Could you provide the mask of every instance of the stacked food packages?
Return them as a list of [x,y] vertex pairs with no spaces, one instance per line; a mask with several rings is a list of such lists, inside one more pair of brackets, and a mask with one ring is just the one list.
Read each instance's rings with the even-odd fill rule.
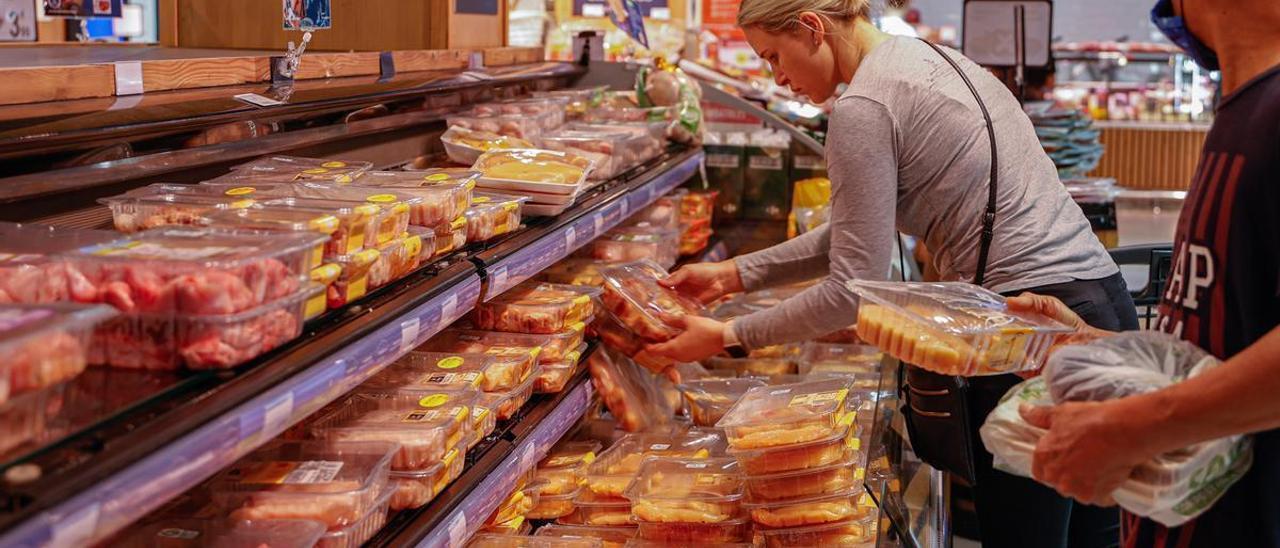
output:
[[587,468],[596,458],[602,447],[601,443],[593,441],[559,443],[538,465],[534,474],[540,498],[527,515],[529,519],[552,520],[568,516],[574,512],[573,500],[580,492],[586,477],[585,473]]
[[[554,341],[544,356],[540,373],[535,379],[534,389],[538,393],[554,393],[562,391],[577,370],[581,358],[587,347],[582,338],[587,326],[597,314],[595,302],[602,291],[592,287],[530,282],[518,286],[484,303],[477,304],[472,315],[472,322],[477,328],[499,332],[547,336],[547,341]],[[569,348],[576,341],[577,345]]]
[[665,269],[673,266],[676,262],[678,252],[680,233],[678,229],[642,224],[615,228],[593,242],[591,250],[591,257],[605,262],[618,263],[645,260],[650,260]]
[[655,376],[626,356],[614,352],[611,345],[610,351],[597,351],[587,360],[593,383],[602,402],[613,416],[619,428],[629,432],[652,430],[672,423],[677,406],[666,397],[668,380],[659,376]]
[[673,365],[673,361],[653,355],[644,349],[646,344],[666,341],[678,335],[680,330],[670,325],[669,318],[688,314],[705,315],[705,309],[701,304],[658,283],[667,273],[662,267],[647,260],[604,267],[600,272],[606,283],[602,297],[607,312],[599,328],[602,339],[647,368],[660,372]]
[[718,191],[690,191],[681,195],[680,214],[680,242],[679,247],[681,255],[693,255],[706,248],[713,233],[712,224],[712,218],[716,205]]
[[488,191],[523,194],[539,215],[556,215],[568,208],[586,188],[585,182],[595,166],[591,160],[573,153],[533,149],[516,149],[512,150],[492,150],[481,155],[473,165],[473,169],[482,173],[477,185]]
[[624,494],[631,503],[631,518],[638,525],[638,538],[672,544],[739,542],[750,540],[751,524],[742,505],[744,496],[743,483],[738,461],[732,458],[695,458],[689,459],[652,457],[645,460]]
[[595,526],[635,526],[632,517],[632,501],[625,497],[628,488],[639,473],[646,458],[657,456],[702,459],[723,455],[724,440],[719,434],[712,432],[689,432],[681,434],[635,434],[624,437],[603,453],[587,468],[585,486],[574,500],[575,511],[572,515],[558,519],[559,523]]
[[527,519],[528,515],[540,502],[541,482],[531,480],[531,474],[523,474],[517,480],[513,489],[499,504],[485,522],[482,531],[489,533],[517,535],[529,535],[532,530],[532,525]]

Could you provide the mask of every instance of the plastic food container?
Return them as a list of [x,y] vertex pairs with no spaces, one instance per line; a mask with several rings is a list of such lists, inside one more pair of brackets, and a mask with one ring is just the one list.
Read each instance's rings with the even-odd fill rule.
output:
[[1010,312],[1004,298],[983,288],[965,283],[898,283],[855,281],[848,285],[862,300],[858,313],[857,331],[860,338],[875,345],[896,358],[941,374],[954,375],[988,375],[1034,370],[1041,367],[1056,336],[1071,330],[1048,317]]
[[666,270],[651,261],[640,261],[603,268],[599,272],[606,282],[602,299],[607,308],[633,333],[643,339],[655,342],[665,341],[678,335],[679,331],[661,321],[661,314],[682,315],[690,314],[705,315],[705,308],[699,303],[658,284],[657,280],[668,275]]
[[806,344],[804,355],[799,361],[799,374],[822,373],[841,373],[878,381],[884,356],[883,352],[873,346],[824,343],[811,343]]
[[358,393],[333,410],[314,420],[309,427],[311,437],[337,441],[381,441],[398,443],[400,447],[392,459],[391,469],[398,471],[419,471],[440,463],[447,452],[456,447],[470,434],[471,415],[470,406],[446,405],[430,408],[408,399],[379,397]]
[[603,453],[586,469],[586,490],[599,497],[620,498],[639,471],[644,460],[649,457],[662,457],[704,459],[724,454],[724,439],[715,433],[692,432],[678,435],[656,434],[631,434],[624,437]]
[[480,382],[485,386],[492,386],[496,390],[502,390],[514,386],[531,375],[532,367],[540,361],[540,356],[548,350],[537,345],[547,339],[530,340],[519,334],[506,334],[497,332],[453,329],[447,329],[418,348],[422,351],[473,354],[485,354],[494,358],[498,362],[485,370],[486,378]]
[[477,193],[473,198],[473,206],[466,211],[466,224],[467,242],[484,242],[519,229],[522,220],[521,215],[522,205],[530,199],[524,196],[510,196],[486,193]]
[[387,520],[390,500],[394,497],[395,493],[394,489],[384,488],[382,494],[375,503],[370,511],[365,514],[359,521],[343,528],[327,532],[316,545],[316,548],[359,548],[385,526]]
[[644,460],[635,479],[624,492],[624,497],[632,502],[632,519],[638,523],[679,523],[702,524],[724,523],[739,518],[742,514],[740,505],[743,497],[743,480],[736,460],[729,458],[682,459],[653,457]]
[[423,246],[421,238],[415,235],[408,234],[378,247],[379,257],[372,266],[369,272],[369,285],[371,289],[381,287],[391,282],[403,278],[418,268]]
[[678,189],[669,194],[658,198],[651,204],[631,217],[627,224],[638,225],[643,223],[653,227],[671,229],[680,229],[680,207],[685,189]]
[[735,379],[723,379],[691,380],[678,386],[683,395],[690,415],[696,426],[714,426],[749,389],[766,384],[761,380],[750,378],[739,378]]
[[627,133],[610,133],[575,130],[564,130],[544,136],[541,141],[543,147],[553,151],[570,153],[593,162],[594,168],[588,176],[588,180],[601,181],[610,179],[626,170],[629,166],[625,160],[626,148],[633,137]]
[[689,256],[697,254],[709,245],[711,236],[715,233],[710,227],[696,228],[692,228],[688,225],[681,226],[681,232],[678,251],[680,256]]
[[468,242],[467,237],[467,219],[465,215],[433,228],[435,235],[435,245],[433,258],[439,258],[465,247]]
[[547,114],[538,115],[522,114],[502,114],[487,110],[473,109],[467,112],[446,116],[446,122],[449,127],[458,127],[464,129],[495,134],[506,137],[530,141],[535,140],[542,134],[542,129],[550,124],[546,120]]
[[524,516],[529,519],[546,520],[551,520],[571,515],[575,511],[574,500],[580,490],[575,490],[564,494],[540,494],[536,503]]
[[542,364],[541,372],[535,380],[535,392],[541,394],[559,393],[564,389],[577,370],[578,363],[582,354],[586,351],[588,345],[584,342],[575,350],[570,352],[566,361],[552,364]]
[[279,185],[267,190],[260,190],[254,194],[257,200],[266,200],[270,198],[297,198],[309,200],[336,201],[352,204],[360,203],[378,207],[377,213],[367,220],[364,231],[366,240],[365,247],[372,247],[386,243],[402,235],[410,224],[414,207],[420,207],[423,202],[422,198],[413,195],[411,189],[369,187],[352,185],[323,184],[311,182],[286,185]]
[[572,285],[600,287],[604,286],[604,279],[599,273],[599,269],[610,264],[605,262],[592,259],[570,257],[560,261],[544,270],[539,277],[548,282]]
[[429,172],[406,171],[394,172],[375,171],[366,173],[359,183],[361,187],[383,188],[393,193],[409,195],[421,199],[411,206],[410,224],[418,226],[436,226],[461,216],[470,205],[472,192],[475,187],[475,176],[469,177],[437,171]]
[[666,145],[665,138],[667,123],[663,121],[655,122],[619,122],[590,124],[578,123],[568,124],[568,128],[574,130],[602,132],[623,132],[628,134],[629,138],[623,157],[627,169],[641,164],[661,155]]
[[552,524],[539,528],[534,537],[545,537],[587,539],[597,539],[601,541],[603,548],[622,548],[627,545],[628,541],[634,538],[637,530],[633,527],[599,527]]
[[298,209],[271,209],[251,207],[242,209],[217,211],[210,214],[202,220],[202,224],[212,227],[243,231],[249,231],[318,234],[324,235],[327,239],[317,244],[313,251],[312,263],[318,265],[326,258],[326,249],[331,247],[330,240],[339,228],[339,221],[337,217],[322,212]]
[[462,446],[447,450],[440,462],[424,470],[414,471],[392,471],[389,478],[391,485],[395,492],[390,501],[390,509],[395,510],[419,508],[427,504],[460,475],[465,463]]
[[451,126],[441,137],[445,151],[450,160],[456,163],[466,165],[473,165],[483,153],[493,150],[528,149],[535,148],[534,144],[528,140],[487,131],[480,131],[469,129],[459,126]]
[[563,125],[565,120],[565,110],[569,100],[565,98],[555,97],[526,97],[481,104],[474,107],[473,113],[481,116],[490,115],[522,115],[534,117],[541,123],[543,130],[553,130]]
[[603,546],[599,540],[594,538],[561,538],[542,536],[522,536],[485,533],[476,535],[467,546],[471,548],[599,548]]
[[45,304],[0,304],[0,354],[5,356],[3,366],[0,366],[0,405],[12,396],[55,385],[72,379],[84,371],[88,361],[90,336],[96,326],[114,317],[117,313],[112,307],[57,303]]
[[481,404],[492,411],[495,415],[497,420],[509,420],[528,402],[532,395],[534,382],[540,371],[540,367],[536,367],[530,378],[514,388],[505,392],[487,392],[481,395]]
[[299,181],[330,181],[338,183],[348,183],[360,177],[372,167],[372,163],[343,160],[331,160],[284,156],[269,156],[235,167],[234,171],[242,174],[286,176]]
[[488,526],[482,529],[484,533],[508,535],[529,536],[532,532],[532,524],[523,517],[518,517],[512,520]]
[[752,520],[762,526],[774,528],[795,527],[845,521],[866,518],[876,508],[865,490],[859,487],[835,493],[805,498],[780,501],[757,502],[753,498],[742,505],[750,510]]
[[745,492],[751,501],[773,501],[803,499],[809,497],[819,497],[836,493],[861,490],[866,472],[862,459],[856,456],[836,463],[813,468],[768,474],[747,476],[745,482]]
[[394,364],[366,382],[373,387],[436,388],[445,386],[466,387],[489,392],[508,390],[517,386],[529,377],[534,362],[525,354],[514,358],[480,353],[462,353],[430,352],[414,351],[398,359]]
[[233,521],[218,519],[170,518],[155,520],[130,528],[130,533],[114,545],[123,548],[165,548],[267,546],[285,548],[312,548],[325,533],[325,525],[319,522],[308,520],[279,520]]
[[481,155],[472,167],[483,174],[477,183],[481,188],[559,195],[573,195],[578,193],[594,165],[590,159],[574,154],[539,149],[493,150]]
[[[584,341],[585,333],[580,322],[571,326],[568,330],[554,334],[536,334],[514,333],[468,329],[447,329],[435,338],[442,339],[440,351],[473,352],[483,352],[499,356],[507,355],[512,356],[527,357],[532,350],[536,350],[536,363],[551,364],[569,362]],[[451,348],[463,348],[460,350],[448,350]]]
[[675,120],[676,113],[673,107],[658,106],[645,108],[641,107],[603,105],[587,110],[583,120],[589,123],[631,122],[647,122],[670,121]]
[[598,441],[582,441],[562,443],[553,448],[539,464],[535,472],[535,479],[541,482],[540,492],[544,497],[558,495],[572,494],[577,492],[585,476],[586,469],[595,459],[602,446]]
[[751,377],[751,376],[772,378],[777,376],[795,374],[797,370],[797,365],[795,361],[788,359],[764,358],[737,358],[713,357],[707,359],[705,363],[708,369],[715,371],[731,371],[740,377]]
[[647,226],[628,226],[613,229],[602,237],[595,240],[592,245],[591,258],[614,263],[636,261],[648,259],[665,269],[674,265],[677,259],[680,235],[679,230]]
[[749,539],[751,534],[751,522],[745,518],[726,522],[711,523],[659,522],[654,523],[637,521],[637,538],[645,540],[673,544],[735,543]]
[[681,210],[681,220],[685,222],[694,223],[701,221],[708,221],[712,219],[716,201],[719,191],[703,191],[701,192],[688,192],[682,195]]
[[43,441],[51,425],[65,405],[66,389],[69,383],[64,382],[41,389],[13,396],[6,402],[0,405],[0,457],[27,443],[37,443]]
[[768,548],[792,548],[820,546],[834,546],[864,548],[870,548],[876,546],[878,520],[874,515],[866,518],[801,527],[777,529],[760,528],[760,532],[764,540],[764,546]]
[[364,296],[370,287],[369,280],[369,274],[374,265],[381,259],[381,253],[375,249],[366,249],[353,254],[339,256],[333,259],[333,263],[342,269],[339,276],[327,289],[327,304],[329,308],[339,308]]
[[848,424],[832,435],[816,440],[769,448],[753,449],[730,449],[729,453],[738,459],[745,473],[750,476],[766,475],[783,472],[816,468],[825,466],[855,458],[861,458],[860,450],[860,441],[853,426]]
[[255,201],[255,208],[269,210],[305,211],[314,214],[331,215],[338,220],[338,227],[325,245],[325,256],[331,257],[355,253],[365,248],[367,242],[370,247],[376,245],[375,235],[366,234],[369,223],[382,212],[379,206],[362,202],[335,200],[327,200],[287,197],[281,198],[264,198]]
[[592,526],[625,527],[634,525],[631,519],[631,502],[619,497],[599,495],[595,493],[590,489],[584,488],[579,492],[574,501],[575,510],[573,514],[560,518],[563,522],[572,524]]
[[776,447],[805,443],[828,438],[841,432],[852,420],[851,411],[857,408],[856,397],[850,397],[847,379],[831,378],[790,385],[752,388],[746,392],[716,426],[724,429],[729,445],[737,450]]
[[189,194],[162,194],[143,196],[120,196],[105,198],[98,201],[111,209],[116,230],[127,234],[158,227],[180,225],[196,226],[201,225],[205,216],[216,211],[242,209],[254,206],[254,200],[241,197],[231,197]]
[[622,355],[612,355],[602,348],[594,352],[588,361],[592,382],[605,405],[615,417],[619,427],[624,430],[634,432],[650,429],[670,421],[676,411],[657,391],[657,379],[638,364]]
[[331,532],[362,522],[381,506],[384,515],[390,489],[386,489],[390,461],[396,450],[395,444],[383,442],[279,442],[255,451],[215,478],[209,488],[215,505],[234,519],[260,520],[265,519],[311,519],[325,523]]
[[589,320],[594,313],[592,299],[601,293],[599,289],[577,286],[561,286],[550,284],[523,284],[484,303],[477,304],[472,320],[478,328],[495,331],[538,334],[552,334],[568,330],[582,330],[583,326],[577,325]]
[[537,491],[529,487],[517,488],[501,503],[487,522],[491,525],[503,523],[522,518],[539,503],[540,497]]

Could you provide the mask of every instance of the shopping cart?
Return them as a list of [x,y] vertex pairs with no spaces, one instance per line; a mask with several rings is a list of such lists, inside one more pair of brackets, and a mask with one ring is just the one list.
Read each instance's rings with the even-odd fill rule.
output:
[[1145,285],[1137,289],[1129,288],[1138,311],[1141,329],[1153,329],[1156,318],[1158,305],[1168,279],[1173,253],[1171,244],[1147,244],[1110,249],[1110,255],[1123,271],[1127,267],[1147,267]]

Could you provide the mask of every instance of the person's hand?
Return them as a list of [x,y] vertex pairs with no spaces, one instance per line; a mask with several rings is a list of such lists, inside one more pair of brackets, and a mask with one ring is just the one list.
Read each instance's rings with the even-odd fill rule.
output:
[[1052,487],[1061,494],[1085,503],[1104,506],[1114,504],[1111,495],[1131,474],[1135,467],[1155,456],[1146,440],[1150,429],[1140,426],[1135,413],[1123,411],[1115,400],[1107,402],[1070,402],[1052,406],[1023,405],[1018,411],[1029,424],[1049,431],[1039,440],[1034,452],[1032,472],[1036,480]]
[[669,315],[663,318],[667,324],[684,332],[674,338],[664,342],[652,344],[646,347],[647,352],[681,362],[695,362],[718,354],[724,350],[724,334],[727,327],[725,323],[708,318],[692,315],[673,316]]
[[736,266],[732,260],[715,263],[695,263],[684,266],[671,275],[659,281],[659,283],[680,293],[693,298],[705,304],[712,302],[730,293],[744,291],[743,285]]
[[1055,341],[1055,346],[1080,343],[1112,335],[1109,331],[1095,328],[1087,324],[1084,320],[1062,301],[1054,297],[1028,293],[1023,293],[1017,296],[1006,299],[1009,309],[1014,312],[1037,314],[1050,318],[1076,331],[1072,334],[1060,337]]

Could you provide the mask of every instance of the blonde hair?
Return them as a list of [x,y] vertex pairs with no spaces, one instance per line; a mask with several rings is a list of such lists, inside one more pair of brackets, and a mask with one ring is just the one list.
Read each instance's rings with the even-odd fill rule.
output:
[[803,12],[812,12],[833,21],[851,21],[861,17],[869,17],[871,9],[871,0],[743,0],[740,5],[737,22],[739,27],[757,26],[763,30],[772,33],[793,30],[799,23],[799,15]]

